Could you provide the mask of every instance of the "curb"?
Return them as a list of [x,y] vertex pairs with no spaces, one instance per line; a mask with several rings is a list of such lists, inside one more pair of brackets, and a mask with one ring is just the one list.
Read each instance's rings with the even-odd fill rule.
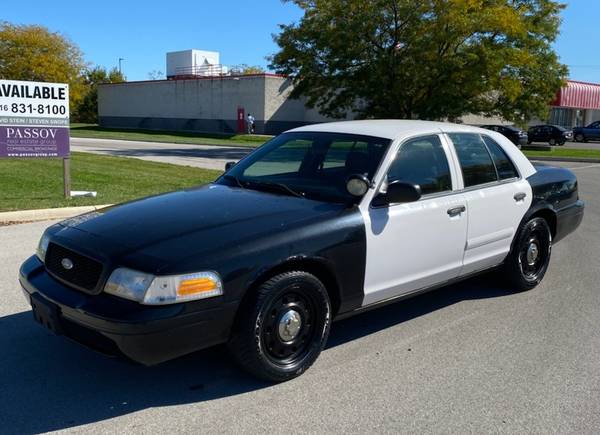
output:
[[56,219],[62,219],[97,210],[111,205],[113,204],[107,204],[105,205],[70,207],[45,209],[29,210],[23,210],[4,212],[0,212],[0,223],[21,222],[31,222]]
[[539,157],[535,156],[525,156],[530,160],[540,161],[557,162],[570,162],[593,163],[600,163],[600,158],[570,157],[563,157],[543,156]]

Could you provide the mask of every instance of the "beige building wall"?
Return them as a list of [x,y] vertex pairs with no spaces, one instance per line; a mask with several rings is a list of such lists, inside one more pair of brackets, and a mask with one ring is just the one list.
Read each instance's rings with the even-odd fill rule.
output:
[[236,77],[181,80],[168,80],[99,85],[98,103],[100,125],[117,127],[225,132],[237,132],[237,108],[243,107],[246,114],[251,113],[258,120],[264,120],[264,77],[259,76]]

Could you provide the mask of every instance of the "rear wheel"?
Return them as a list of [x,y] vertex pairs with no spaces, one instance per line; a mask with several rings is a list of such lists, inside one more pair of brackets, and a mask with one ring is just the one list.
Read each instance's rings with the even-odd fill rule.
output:
[[555,146],[556,144],[556,140],[553,138],[552,137],[549,141],[549,143],[551,146]]
[[517,291],[522,291],[532,289],[540,283],[546,272],[550,261],[552,238],[550,229],[545,219],[537,217],[530,220],[522,226],[512,249],[504,264],[504,275]]
[[228,345],[232,354],[241,367],[255,376],[268,381],[281,382],[297,377],[309,368],[318,357],[326,342],[329,332],[331,320],[331,306],[327,292],[323,285],[314,275],[300,271],[281,273],[263,283],[240,310],[236,328]]

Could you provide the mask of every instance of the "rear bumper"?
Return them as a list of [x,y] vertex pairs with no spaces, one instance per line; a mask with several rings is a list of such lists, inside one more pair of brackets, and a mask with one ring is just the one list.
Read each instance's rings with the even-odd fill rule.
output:
[[223,342],[227,341],[237,307],[238,301],[225,303],[221,297],[187,303],[159,306],[147,306],[106,294],[89,295],[68,287],[51,277],[46,271],[42,263],[36,256],[32,256],[21,265],[19,280],[29,303],[33,300],[49,302],[57,307],[60,333],[88,347],[106,354],[115,355],[121,354],[137,362],[147,365],[152,365]]
[[576,202],[564,208],[557,211],[556,216],[556,233],[554,239],[555,243],[563,238],[577,229],[583,220],[585,205],[584,201],[578,200]]

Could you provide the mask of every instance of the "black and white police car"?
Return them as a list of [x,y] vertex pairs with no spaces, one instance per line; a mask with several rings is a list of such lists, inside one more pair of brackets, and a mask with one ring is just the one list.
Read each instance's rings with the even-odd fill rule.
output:
[[36,254],[23,263],[19,278],[36,320],[52,330],[102,352],[124,355],[147,366],[220,343],[226,343],[241,366],[260,378],[280,382],[298,376],[316,360],[326,342],[333,319],[342,318],[501,266],[514,291],[531,289],[539,283],[548,268],[552,245],[577,228],[583,217],[584,203],[579,199],[576,176],[564,168],[536,167],[502,134],[473,127],[425,121],[369,120],[312,125],[291,130],[268,142],[232,166],[214,184],[146,198],[69,219],[46,229]]

